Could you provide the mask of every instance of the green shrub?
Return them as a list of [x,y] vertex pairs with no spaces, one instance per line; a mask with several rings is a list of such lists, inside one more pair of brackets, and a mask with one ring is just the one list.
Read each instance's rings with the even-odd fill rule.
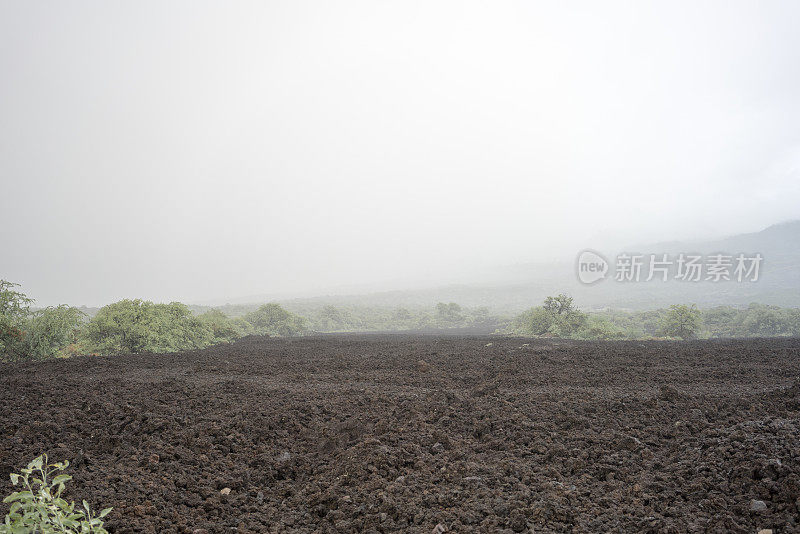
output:
[[34,312],[26,322],[22,345],[26,359],[44,359],[56,357],[68,346],[76,342],[79,329],[83,323],[84,314],[76,308],[63,305],[50,307]]
[[563,294],[554,297],[547,297],[542,306],[530,309],[514,319],[509,329],[513,333],[537,336],[551,336],[563,338],[575,337],[586,322],[588,316],[574,307],[572,298]]
[[602,317],[589,315],[586,321],[575,336],[579,339],[594,340],[603,340],[626,339],[626,333],[607,319]]
[[307,330],[304,318],[300,317],[289,312],[276,303],[270,303],[260,307],[256,310],[246,314],[243,319],[252,326],[252,333],[259,335],[290,336],[295,336],[304,334]]
[[672,337],[679,337],[685,340],[696,338],[700,328],[700,312],[695,305],[690,306],[682,305],[672,305],[667,312],[662,321],[661,334]]
[[87,324],[84,330],[83,339],[86,349],[91,353],[110,354],[150,352],[162,353],[203,348],[209,346],[213,340],[212,330],[199,319],[192,316],[189,308],[180,303],[160,304],[138,300],[123,300],[103,307]]
[[236,321],[229,318],[221,311],[216,309],[212,309],[196,317],[211,330],[214,343],[227,342],[232,342],[244,335],[246,331],[246,327],[240,326],[242,321]]
[[436,320],[439,325],[444,328],[461,326],[465,319],[460,305],[454,302],[447,303],[441,302],[436,303]]
[[10,510],[0,527],[0,534],[107,534],[102,519],[113,509],[105,508],[97,516],[93,516],[88,503],[84,500],[81,509],[61,498],[65,485],[72,477],[66,474],[55,474],[68,468],[68,462],[49,464],[47,456],[43,455],[38,457],[21,470],[20,474],[12,473],[10,476],[13,486],[21,486],[21,490],[14,492],[4,499],[3,503],[10,503]]
[[29,307],[33,301],[24,294],[15,290],[18,285],[4,280],[0,280],[0,359],[19,359],[23,356],[22,345],[24,334],[24,324],[29,312]]

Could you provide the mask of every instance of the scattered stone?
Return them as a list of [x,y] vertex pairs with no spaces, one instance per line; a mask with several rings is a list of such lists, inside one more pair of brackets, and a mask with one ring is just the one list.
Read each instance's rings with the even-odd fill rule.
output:
[[208,530],[201,528],[197,528],[192,531],[192,534],[209,534],[208,531]]
[[767,510],[767,506],[765,502],[760,500],[752,500],[750,501],[750,505],[749,507],[750,511],[763,511]]
[[430,364],[423,360],[418,360],[416,364],[416,370],[419,372],[426,372],[430,370]]
[[482,477],[478,476],[468,476],[463,478],[463,481],[468,482],[480,482],[482,481]]
[[493,346],[493,344],[491,341],[489,344],[488,342],[485,346],[485,347],[489,347]]
[[432,451],[436,454],[443,452],[445,448],[443,444],[440,442],[436,442],[432,447]]
[[395,479],[395,482],[400,483],[406,482],[405,481],[406,477],[403,475],[399,476]]
[[231,491],[231,488],[227,487],[226,487],[221,490],[220,489],[220,494],[223,495],[229,495]]
[[757,534],[773,534],[773,530],[771,529],[760,529]]
[[151,454],[149,458],[149,463],[152,464],[158,464],[160,460],[160,458],[158,454]]
[[448,531],[448,530],[447,526],[442,523],[438,523],[434,528],[432,531],[432,534],[441,534]]
[[289,451],[284,451],[278,458],[279,463],[280,462],[285,462],[289,461],[292,457],[291,453],[287,452]]
[[260,490],[257,494],[256,498],[259,504],[263,502],[265,497],[263,492],[261,491]]

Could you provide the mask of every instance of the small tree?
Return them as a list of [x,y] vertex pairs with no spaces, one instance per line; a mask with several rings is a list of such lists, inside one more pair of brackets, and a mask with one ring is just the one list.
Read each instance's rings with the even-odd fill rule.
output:
[[596,340],[606,340],[623,339],[627,336],[625,332],[606,318],[590,315],[585,322],[576,335],[579,339]]
[[554,322],[554,318],[552,314],[540,306],[531,309],[521,315],[515,320],[513,329],[523,334],[537,336],[551,335]]
[[43,359],[56,357],[66,347],[76,342],[79,330],[83,322],[84,314],[76,308],[65,305],[60,305],[55,307],[50,307],[34,312],[26,324],[26,329],[22,345],[26,358],[35,359]]
[[574,307],[572,298],[564,294],[560,294],[555,297],[547,297],[542,306],[531,309],[516,318],[511,329],[527,335],[542,336],[548,335],[565,338],[574,337],[586,321],[587,316]]
[[0,358],[10,358],[15,359],[21,357],[22,348],[21,344],[24,336],[24,326],[29,313],[29,308],[33,301],[24,294],[15,290],[18,285],[4,280],[0,280]]
[[84,341],[87,349],[91,352],[107,354],[149,352],[162,353],[203,348],[211,344],[213,340],[211,329],[199,319],[192,316],[190,310],[181,303],[160,304],[136,299],[120,301],[103,307],[87,324],[84,333]]
[[437,322],[444,326],[450,326],[450,327],[459,325],[464,322],[464,317],[462,314],[462,309],[460,305],[454,302],[449,303],[439,302],[436,306],[436,316]]
[[700,328],[700,312],[695,305],[690,306],[682,305],[672,305],[667,312],[662,321],[661,330],[662,334],[672,337],[679,337],[684,340],[695,338]]
[[289,312],[276,303],[270,303],[260,307],[260,308],[245,315],[244,320],[248,322],[252,327],[254,333],[260,335],[294,336],[303,334],[306,330],[304,319]]
[[197,316],[197,318],[210,329],[212,334],[214,343],[227,342],[232,342],[244,335],[244,331],[235,320],[231,319],[218,309],[213,309]]
[[557,297],[549,296],[544,301],[543,306],[546,311],[552,315],[567,315],[575,311],[573,304],[573,298],[563,294],[559,294]]
[[749,336],[768,337],[792,335],[794,319],[791,315],[790,310],[782,310],[780,307],[760,305],[751,305],[746,311],[745,317],[741,325],[743,335]]
[[354,322],[353,318],[347,310],[337,308],[332,305],[325,305],[314,314],[312,318],[312,327],[316,330],[325,332],[344,331],[350,329]]

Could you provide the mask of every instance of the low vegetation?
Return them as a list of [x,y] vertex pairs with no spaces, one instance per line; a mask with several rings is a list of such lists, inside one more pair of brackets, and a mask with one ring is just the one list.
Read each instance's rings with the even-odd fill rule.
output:
[[0,280],[0,360],[10,361],[37,360],[83,354],[163,353],[204,348],[216,343],[231,342],[246,335],[296,336],[308,332],[303,318],[287,311],[277,304],[267,304],[239,318],[230,318],[218,310],[211,310],[196,316],[185,304],[175,302],[167,304],[138,300],[124,300],[102,307],[91,318],[76,308],[64,305],[31,311],[32,300],[18,290],[16,284]]
[[630,339],[657,339],[661,338],[692,339],[765,337],[800,337],[800,309],[753,304],[746,308],[718,307],[701,310],[694,305],[674,305],[666,309],[639,311],[610,310],[587,313],[578,311],[574,306],[570,297],[560,295],[556,297],[548,297],[540,307],[532,308],[512,319],[502,333],[519,335],[594,340]]
[[440,302],[431,308],[340,306],[290,303],[285,307],[275,302],[257,306],[225,306],[226,314],[220,309],[186,305],[176,302],[165,304],[139,300],[123,300],[86,313],[77,308],[64,305],[32,310],[33,302],[12,283],[0,280],[0,361],[38,360],[82,354],[162,353],[200,349],[219,343],[229,343],[248,335],[290,337],[314,333],[460,329],[465,331],[488,332],[527,336],[595,340],[670,338],[674,339],[800,336],[800,309],[754,304],[744,309],[721,307],[702,310],[693,305],[676,304],[667,309],[644,311],[609,310],[589,313],[579,310],[570,296],[563,294],[546,298],[542,304],[513,317],[497,316],[487,307],[467,308],[453,302]]
[[69,474],[60,473],[68,467],[68,462],[50,464],[46,455],[41,455],[31,462],[18,474],[13,472],[10,476],[12,484],[21,488],[4,499],[4,503],[10,504],[9,511],[0,527],[0,534],[108,534],[103,527],[103,518],[113,510],[107,507],[94,516],[86,500],[82,501],[82,508],[76,508],[74,502],[68,502],[61,497],[67,482],[72,478]]

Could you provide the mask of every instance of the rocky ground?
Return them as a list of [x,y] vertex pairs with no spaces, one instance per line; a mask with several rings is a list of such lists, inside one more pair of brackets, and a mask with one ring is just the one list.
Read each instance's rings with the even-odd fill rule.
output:
[[97,507],[114,506],[106,525],[114,533],[354,532],[742,532],[800,533],[800,339],[703,342],[573,342],[489,337],[341,336],[294,339],[250,338],[228,346],[181,354],[84,358],[32,364],[4,365],[0,370],[0,492],[11,493],[7,475],[41,453],[72,462],[69,498],[85,498]]

